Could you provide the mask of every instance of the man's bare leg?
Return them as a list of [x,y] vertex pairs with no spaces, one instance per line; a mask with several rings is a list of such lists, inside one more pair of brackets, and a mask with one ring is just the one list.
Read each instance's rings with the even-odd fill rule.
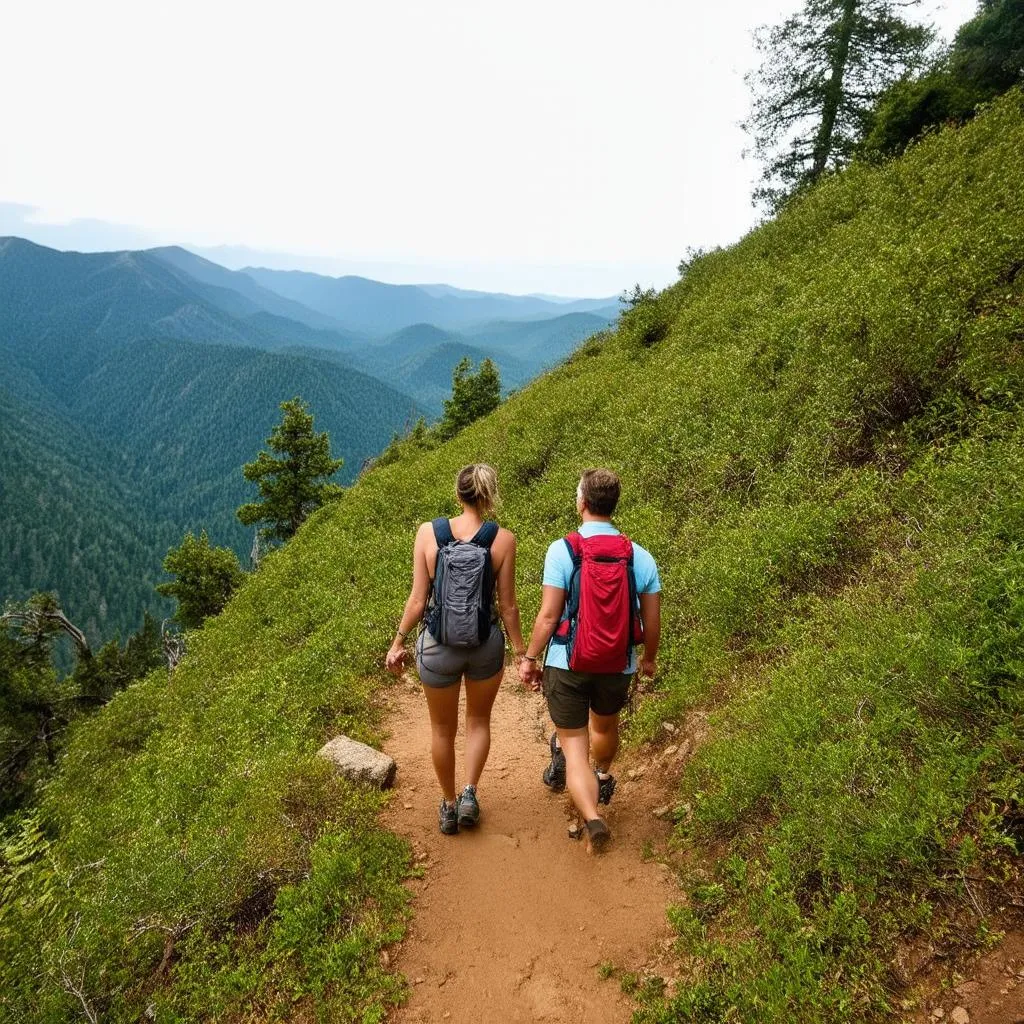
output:
[[619,714],[607,716],[597,714],[591,710],[590,718],[591,750],[595,765],[600,772],[608,773],[619,746]]
[[585,822],[599,817],[597,808],[598,786],[596,777],[590,766],[590,737],[588,728],[567,729],[557,728],[559,743],[566,759],[566,784],[575,805]]

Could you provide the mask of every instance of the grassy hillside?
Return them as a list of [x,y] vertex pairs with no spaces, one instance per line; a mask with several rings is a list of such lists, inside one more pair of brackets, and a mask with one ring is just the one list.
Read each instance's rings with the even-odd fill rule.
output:
[[682,280],[450,443],[366,474],[338,505],[319,512],[200,635],[171,681],[158,674],[125,692],[77,733],[38,813],[7,841],[0,909],[0,981],[6,1008],[18,1019],[62,1021],[86,1003],[107,1020],[224,1018],[299,1017],[315,998],[321,1019],[376,1020],[395,991],[374,953],[400,926],[404,852],[372,823],[373,800],[329,779],[311,755],[335,728],[372,739],[382,656],[405,598],[415,524],[451,506],[452,477],[462,463],[485,458],[498,466],[505,499],[502,520],[521,536],[521,595],[527,617],[536,609],[544,545],[571,526],[577,473],[588,464],[613,465],[625,478],[620,523],[659,558],[666,593],[661,685],[631,722],[637,736],[664,717],[708,716],[709,734],[681,778],[676,832],[693,868],[671,913],[686,984],[667,1006],[651,993],[642,1020],[805,1022],[885,1019],[898,1007],[910,981],[901,951],[922,932],[942,951],[992,927],[981,920],[1016,891],[1021,825],[1021,633],[1024,610],[1022,379],[1024,315],[1024,104],[1014,93],[966,129],[932,138],[884,169],[853,168],[729,250],[698,261]]

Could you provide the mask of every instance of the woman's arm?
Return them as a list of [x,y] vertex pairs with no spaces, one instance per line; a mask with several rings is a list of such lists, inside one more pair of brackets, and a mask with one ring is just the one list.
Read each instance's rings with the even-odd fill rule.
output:
[[521,630],[520,612],[517,601],[515,573],[516,557],[516,537],[509,532],[509,545],[497,573],[497,596],[500,616],[516,657],[520,657],[524,652],[525,647]]
[[404,644],[406,638],[416,623],[422,618],[429,594],[430,581],[427,563],[427,548],[432,532],[431,523],[423,523],[418,530],[414,545],[413,560],[413,583],[394,640],[386,656],[386,667],[396,675],[400,673],[407,654]]

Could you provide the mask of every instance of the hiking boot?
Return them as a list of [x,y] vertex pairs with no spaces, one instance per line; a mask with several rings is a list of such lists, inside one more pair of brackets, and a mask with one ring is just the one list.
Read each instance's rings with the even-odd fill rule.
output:
[[480,810],[476,795],[475,786],[467,785],[456,801],[458,826],[474,826],[479,822]]
[[585,822],[585,825],[589,840],[591,850],[595,853],[601,853],[611,839],[611,833],[603,819],[597,818]]
[[599,772],[595,772],[598,782],[598,794],[597,803],[608,805],[615,791],[616,785],[616,780],[613,775],[607,774],[603,777]]
[[442,799],[439,810],[439,827],[442,834],[449,835],[457,834],[459,830],[458,817],[458,800],[449,803],[444,799]]
[[556,733],[552,733],[550,740],[551,762],[544,770],[542,777],[543,783],[555,792],[560,792],[564,790],[566,783],[566,762],[564,753],[558,745]]

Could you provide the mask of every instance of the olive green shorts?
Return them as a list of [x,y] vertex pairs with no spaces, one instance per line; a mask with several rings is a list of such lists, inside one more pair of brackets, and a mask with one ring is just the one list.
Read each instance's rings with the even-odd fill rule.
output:
[[618,714],[627,702],[632,677],[631,673],[580,673],[546,665],[543,675],[543,690],[550,716],[556,727],[568,729],[584,728],[588,725],[590,712],[605,716]]

